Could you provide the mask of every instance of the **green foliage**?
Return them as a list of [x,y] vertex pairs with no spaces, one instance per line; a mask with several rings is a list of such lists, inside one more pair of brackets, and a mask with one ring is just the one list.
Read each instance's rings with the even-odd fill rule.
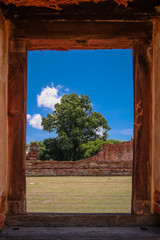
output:
[[[39,153],[39,156],[40,160],[44,160],[43,161],[52,159],[55,160],[59,161],[63,161],[67,160],[66,157],[65,153],[63,152],[59,146],[58,138],[50,138],[46,139],[42,142],[41,140],[41,145]],[[117,144],[123,142],[119,140],[110,139],[106,140],[101,139],[97,139],[94,141],[89,141],[86,143],[80,145],[80,159],[88,158],[96,154],[102,149],[105,144]]]
[[36,141],[40,149],[44,147],[44,144],[42,140],[38,141]]
[[30,151],[29,150],[29,145],[31,144],[26,144],[26,152]]
[[117,144],[122,143],[122,141],[118,139],[108,139],[105,144]]
[[[108,132],[110,129],[109,125],[107,124],[107,120],[99,113],[93,111],[90,103],[91,101],[88,96],[84,95],[79,96],[74,93],[69,95],[65,94],[61,99],[61,103],[57,103],[55,106],[55,109],[52,114],[47,114],[47,117],[42,117],[42,123],[43,129],[47,131],[52,132],[56,131],[58,136],[55,141],[56,141],[56,148],[61,150],[63,158],[64,159],[60,159],[64,161],[66,160],[73,161],[80,159],[81,155],[81,144],[87,143],[89,141],[94,141],[97,139],[101,138],[102,140],[106,140],[108,136]],[[101,137],[99,133],[98,133],[100,129],[104,131]]]
[[88,158],[92,156],[97,154],[103,147],[106,144],[117,144],[122,142],[123,141],[111,139],[107,140],[99,139],[94,140],[96,141],[88,141],[88,142],[81,145],[81,159]]
[[40,148],[44,146],[43,143],[43,141],[41,140],[39,141],[31,141],[29,145],[29,146],[34,143],[36,143],[39,147]]
[[43,146],[44,147],[40,148],[39,155],[40,160],[45,160],[43,161],[52,159],[55,160],[60,160],[64,159],[63,153],[59,147],[58,146],[58,142],[57,138],[48,138],[43,141]]
[[88,142],[81,145],[81,150],[82,152],[81,159],[86,158],[88,158],[96,154],[101,150],[103,146],[106,142],[105,140],[101,139],[97,139],[94,141],[88,141]]

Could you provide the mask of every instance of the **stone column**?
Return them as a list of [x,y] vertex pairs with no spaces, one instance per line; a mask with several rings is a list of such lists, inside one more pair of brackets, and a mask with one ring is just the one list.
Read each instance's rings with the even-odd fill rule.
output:
[[7,154],[8,149],[7,138],[8,140],[7,131],[8,128],[7,123],[7,91],[8,71],[8,44],[9,26],[9,22],[6,21],[0,9],[0,231],[2,227],[3,227],[5,218],[6,208],[6,188],[7,182],[6,184],[7,174],[7,159],[8,161]]
[[154,160],[153,169],[153,185],[154,189],[152,195],[153,193],[153,211],[158,214],[160,215],[160,18],[155,22],[154,27],[154,63],[153,92],[153,162]]
[[151,189],[152,173],[151,169],[152,163],[152,47],[150,43],[142,42],[135,42],[133,49],[133,62],[134,84],[134,142],[133,173],[133,186],[132,209],[132,213],[136,214],[140,214],[151,213]]
[[26,131],[26,110],[27,88],[27,59],[26,42],[22,40],[15,40],[9,42],[9,52],[8,87],[8,213],[13,214],[20,214],[25,213],[26,209],[25,205],[26,199],[26,186],[25,165]]

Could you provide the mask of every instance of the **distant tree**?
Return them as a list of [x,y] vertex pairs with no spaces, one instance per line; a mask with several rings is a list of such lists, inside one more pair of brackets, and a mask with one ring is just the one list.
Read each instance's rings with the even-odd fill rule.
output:
[[29,146],[34,143],[36,143],[39,147],[39,149],[43,147],[43,141],[42,140],[38,141],[37,140],[35,141],[31,141],[29,144]]
[[44,147],[44,141],[40,140],[41,141],[36,141],[37,145],[38,143],[39,149],[39,150]]
[[31,145],[26,143],[26,152],[30,151],[29,150],[29,145]]
[[122,140],[116,139],[108,139],[105,144],[118,144],[124,142]]
[[[91,102],[90,98],[85,95],[78,96],[77,94],[73,93],[69,95],[65,94],[61,99],[61,102],[55,105],[55,109],[52,114],[47,114],[47,117],[42,117],[42,123],[43,129],[47,131],[52,132],[56,131],[57,135],[57,147],[61,150],[63,158],[62,160],[70,160],[74,161],[79,159],[81,156],[81,150],[80,148],[81,144],[86,143],[89,141],[94,141],[99,138],[106,140],[108,136],[108,132],[110,129],[106,119],[99,113],[92,111]],[[101,130],[101,136],[99,131]]]
[[58,141],[57,138],[48,138],[43,141],[43,147],[40,148],[39,155],[40,160],[49,160],[51,159],[60,161],[64,160],[64,158],[63,153],[59,147]]
[[[58,139],[56,138],[48,138],[43,141],[43,145],[41,142],[40,152],[39,150],[39,156],[40,160],[44,160],[43,161],[52,159],[54,160],[61,161],[65,161],[65,159],[60,147],[59,148]],[[113,139],[104,140],[99,138],[94,141],[89,141],[86,143],[80,145],[80,157],[79,159],[89,158],[90,157],[97,154],[102,149],[105,144],[117,144],[122,142],[121,140],[117,140]]]
[[105,140],[101,139],[97,139],[94,141],[88,141],[88,142],[81,145],[81,159],[88,158],[98,153],[102,148],[106,142]]

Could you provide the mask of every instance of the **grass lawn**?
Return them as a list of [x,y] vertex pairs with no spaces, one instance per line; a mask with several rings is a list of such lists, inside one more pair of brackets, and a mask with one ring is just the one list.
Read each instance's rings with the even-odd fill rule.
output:
[[64,213],[131,213],[131,199],[132,177],[124,176],[126,177],[95,177],[97,176],[89,177],[66,176],[64,177],[27,177],[27,212],[41,212]]

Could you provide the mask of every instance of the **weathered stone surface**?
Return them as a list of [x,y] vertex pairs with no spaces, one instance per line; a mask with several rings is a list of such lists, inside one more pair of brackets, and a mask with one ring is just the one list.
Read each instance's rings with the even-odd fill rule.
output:
[[[47,0],[49,1],[44,0],[38,1],[40,0],[26,0],[28,1],[21,0],[17,1],[13,0],[1,0],[6,4],[11,4],[11,3],[16,5],[17,6],[32,6],[43,7],[47,7],[60,10],[60,5],[73,4],[77,4],[81,2],[88,2],[92,1],[97,3],[101,1],[108,1],[106,0]],[[114,1],[119,5],[121,5],[128,6],[128,2],[133,2],[133,0],[112,0]]]
[[69,161],[56,161],[52,160],[48,161],[34,161],[34,158],[26,161],[26,171],[27,175],[55,175],[70,176],[68,175],[77,176],[86,176],[95,175],[100,176],[115,175],[119,176],[123,175],[132,175],[133,155],[133,141],[124,142],[119,144],[106,144],[100,152],[96,155],[87,159],[80,160],[75,162]]
[[3,192],[2,195],[0,197],[0,229],[2,229],[4,225],[5,217],[6,204],[5,199],[5,195]]
[[[11,38],[27,39],[27,46],[28,50],[41,50],[45,49],[56,50],[84,49],[121,49],[132,48],[136,38],[137,42],[141,40],[149,43],[152,39],[153,23],[148,21],[143,22],[136,22],[132,21],[128,22],[123,22],[89,21],[68,21],[64,20],[58,21],[43,21],[37,20],[19,21],[17,20],[11,27]],[[80,27],[81,31],[78,31]]]
[[8,64],[8,24],[5,20],[0,9],[0,230],[2,226],[3,226],[5,214],[5,208],[4,193],[6,190],[6,183],[7,177],[6,179],[7,169],[7,118],[7,84]]
[[50,214],[42,213],[37,214],[31,213],[29,213],[25,215],[8,215],[6,219],[6,226],[11,227],[25,227],[79,227],[114,227],[112,226],[119,227],[140,227],[159,226],[160,220],[160,216],[151,214],[146,215],[142,215],[120,214],[93,214],[95,213],[89,214],[74,214],[72,213],[68,214],[64,214],[58,213],[60,214],[48,213]]
[[13,41],[9,41],[8,72],[8,187],[7,191],[8,195],[8,212],[13,213],[25,213],[25,200],[26,184],[25,182],[26,178],[25,174],[26,148],[26,111],[27,89],[27,57],[26,44],[25,40],[17,40]]
[[152,125],[152,89],[152,57],[152,42],[148,43],[144,41],[139,41],[134,44],[133,51],[133,59],[134,81],[134,87],[135,91],[134,98],[134,151],[133,160],[134,164],[133,168],[133,188],[134,190],[132,198],[133,202],[133,212],[136,214],[151,213],[151,191],[152,185],[151,181],[152,167],[151,163],[152,161]]
[[13,239],[18,240],[16,239],[26,240],[30,239],[41,240],[53,239],[68,240],[105,240],[120,240],[124,239],[129,240],[143,240],[141,239],[149,240],[153,240],[151,239],[157,240],[159,239],[160,229],[159,229],[155,227],[144,228],[136,227],[122,227],[124,228],[116,227],[99,227],[95,228],[91,227],[69,227],[58,228],[41,227],[37,228],[31,227],[29,228],[22,227],[18,228],[8,228],[3,231],[0,235],[1,240]]
[[154,211],[158,214],[160,214],[160,146],[159,148],[160,142],[160,113],[159,109],[160,99],[160,76],[159,72],[160,60],[160,19],[155,22],[154,33],[155,34],[154,41],[154,68],[153,87],[153,106],[154,110],[153,113],[153,150],[152,148],[153,160],[154,164],[153,165],[153,169],[154,189]]
[[29,151],[26,155],[26,160],[35,160],[33,159],[37,160],[40,159],[38,157],[39,151],[39,147],[37,143],[31,143],[30,148],[29,146]]

